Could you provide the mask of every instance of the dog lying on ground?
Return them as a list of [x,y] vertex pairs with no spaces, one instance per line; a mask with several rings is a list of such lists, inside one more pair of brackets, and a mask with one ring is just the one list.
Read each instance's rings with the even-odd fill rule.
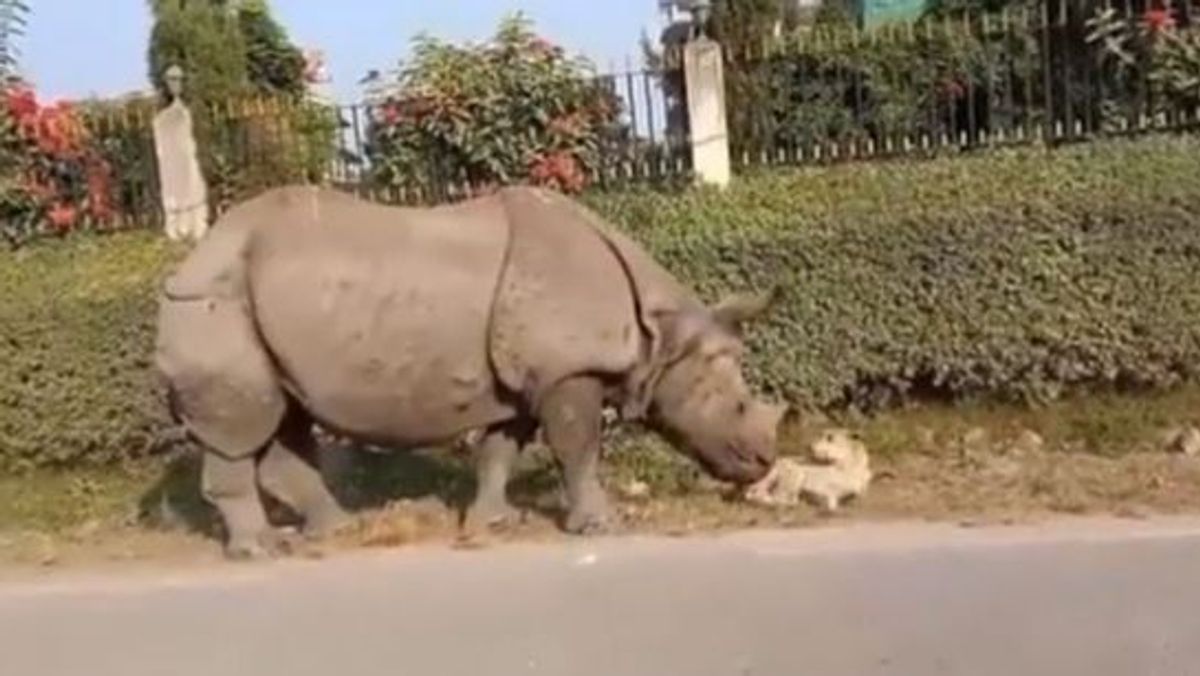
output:
[[803,463],[790,458],[780,459],[764,479],[748,488],[745,494],[747,500],[760,504],[774,506],[795,506],[803,499],[809,500],[828,512],[836,512],[845,501],[859,496],[865,492],[872,478],[867,449],[861,440],[847,430],[835,429],[826,432],[812,444],[811,453],[818,464]]

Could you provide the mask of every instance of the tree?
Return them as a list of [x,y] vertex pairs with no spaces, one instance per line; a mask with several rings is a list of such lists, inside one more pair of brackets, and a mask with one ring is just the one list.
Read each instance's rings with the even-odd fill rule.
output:
[[305,59],[301,50],[292,43],[283,27],[272,16],[266,0],[248,0],[237,7],[238,21],[246,54],[249,81],[252,87],[260,93],[300,96],[305,93],[307,84],[305,80]]
[[793,27],[798,17],[797,3],[786,0],[724,0],[714,3],[708,27],[708,33],[725,47],[732,62],[737,63],[748,55],[760,52],[763,45],[779,31]]
[[0,0],[0,79],[5,85],[14,78],[19,54],[14,41],[22,35],[26,22],[25,18],[29,10],[27,4],[21,0]]
[[152,80],[160,92],[164,91],[161,78],[166,68],[178,63],[187,73],[189,98],[200,101],[220,101],[246,94],[278,94],[299,96],[305,93],[304,60],[302,52],[291,42],[285,30],[273,17],[266,0],[150,0],[155,19],[148,59]]
[[305,102],[304,58],[272,16],[265,0],[150,0],[155,19],[148,56],[151,77],[160,93],[164,91],[162,75],[172,63],[185,69],[185,93],[195,115],[197,141],[201,162],[215,200],[221,206],[269,187],[306,180],[319,180],[335,147],[336,111]]
[[245,92],[249,84],[247,60],[241,31],[227,4],[216,0],[150,0],[155,22],[151,33],[148,57],[149,75],[157,90],[165,95],[164,72],[170,65],[179,65],[186,74],[186,96],[191,100],[199,102],[227,100]]

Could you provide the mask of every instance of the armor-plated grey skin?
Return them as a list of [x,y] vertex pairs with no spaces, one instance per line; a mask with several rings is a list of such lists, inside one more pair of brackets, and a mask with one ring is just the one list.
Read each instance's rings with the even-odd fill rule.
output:
[[166,282],[160,308],[156,363],[167,384],[174,413],[206,448],[202,479],[204,496],[220,510],[228,534],[227,553],[236,559],[270,554],[284,544],[267,523],[258,493],[260,487],[297,510],[315,536],[331,531],[347,519],[315,470],[302,458],[312,450],[312,422],[353,439],[393,448],[439,445],[475,429],[485,431],[477,447],[479,490],[468,516],[469,527],[496,525],[512,513],[504,497],[510,464],[539,429],[561,463],[568,501],[565,529],[576,534],[600,531],[607,525],[607,504],[597,473],[603,407],[618,406],[627,419],[643,418],[719,479],[747,485],[763,477],[775,459],[775,434],[785,408],[754,399],[742,377],[740,325],[766,309],[767,298],[734,298],[709,309],[633,243],[569,197],[533,188],[509,188],[458,204],[418,209],[377,205],[341,192],[314,187],[291,187],[272,190],[229,211]]

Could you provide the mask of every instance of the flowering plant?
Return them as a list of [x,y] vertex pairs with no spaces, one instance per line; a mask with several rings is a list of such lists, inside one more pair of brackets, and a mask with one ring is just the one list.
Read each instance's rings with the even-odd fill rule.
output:
[[1101,68],[1106,75],[1110,113],[1116,113],[1111,102],[1140,87],[1138,83],[1144,81],[1148,86],[1143,97],[1133,97],[1141,112],[1153,115],[1162,113],[1184,111],[1190,113],[1200,107],[1200,30],[1193,26],[1181,26],[1169,8],[1153,3],[1144,13],[1131,17],[1121,17],[1113,7],[1101,8],[1088,23],[1088,42],[1097,45]]
[[64,102],[47,105],[40,103],[31,89],[19,82],[0,92],[0,154],[5,168],[0,179],[0,233],[13,244],[33,235],[47,232],[61,234],[86,224],[101,227],[108,225],[115,215],[110,196],[111,171],[107,162],[91,145],[91,137],[81,117],[73,106]]
[[429,190],[461,183],[474,188],[527,181],[569,192],[584,190],[599,160],[599,145],[614,123],[618,106],[615,98],[588,75],[585,63],[568,58],[561,48],[536,35],[520,16],[506,19],[493,39],[481,45],[458,46],[423,37],[418,39],[412,63],[403,69],[375,105],[369,137],[375,183]]

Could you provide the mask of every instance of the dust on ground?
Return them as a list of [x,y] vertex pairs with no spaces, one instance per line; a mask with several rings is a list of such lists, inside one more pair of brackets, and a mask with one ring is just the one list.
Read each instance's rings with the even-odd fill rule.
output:
[[[1021,524],[1056,515],[1112,515],[1136,520],[1161,515],[1200,514],[1200,456],[1181,447],[1200,423],[1200,392],[1188,391],[1152,400],[1137,398],[1092,399],[1033,410],[1018,408],[922,409],[862,419],[823,420],[818,415],[791,427],[780,442],[783,454],[801,454],[813,435],[833,424],[855,428],[871,448],[874,480],[867,493],[831,516],[812,507],[764,508],[741,501],[723,486],[703,478],[692,464],[656,445],[631,449],[617,446],[606,460],[606,484],[614,501],[614,533],[688,535],[751,528],[809,528],[838,523],[928,520],[962,525]],[[126,468],[120,472],[0,480],[0,576],[89,567],[153,565],[210,565],[220,562],[220,523],[198,497],[195,457],[184,457],[167,464]],[[567,540],[557,527],[562,501],[553,465],[544,449],[528,455],[512,488],[514,501],[526,511],[525,521],[506,532],[468,540],[459,537],[459,516],[473,489],[469,464],[455,454],[422,453],[391,456],[357,452],[339,467],[335,485],[341,500],[359,516],[355,524],[330,540],[303,546],[294,556],[320,558],[351,549],[427,545],[488,548],[508,541]],[[286,524],[291,516],[274,504],[273,519]]]

